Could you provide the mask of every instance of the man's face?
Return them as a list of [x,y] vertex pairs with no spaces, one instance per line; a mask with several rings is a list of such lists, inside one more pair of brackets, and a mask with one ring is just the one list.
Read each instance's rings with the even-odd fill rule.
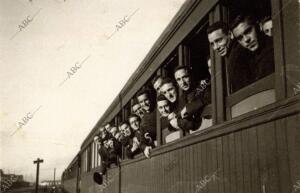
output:
[[115,140],[116,138],[119,142],[122,138],[122,133],[121,132],[117,132],[114,137],[115,137]]
[[159,78],[154,82],[153,86],[157,93],[161,92],[160,91],[160,90],[162,83],[162,78]]
[[103,143],[106,148],[113,148],[113,143],[112,139],[108,139],[109,140],[105,140]]
[[249,23],[245,21],[246,22],[242,22],[235,27],[232,32],[234,36],[241,45],[245,48],[251,51],[256,51],[259,47],[258,36],[256,31],[255,26],[247,24]]
[[113,135],[117,132],[117,127],[112,127],[109,132]]
[[131,131],[129,125],[125,123],[120,126],[120,130],[124,133],[124,136],[130,136],[131,135]]
[[111,128],[111,125],[109,123],[105,125],[105,128],[107,132],[109,132]]
[[162,117],[167,117],[170,113],[170,108],[169,101],[165,100],[161,100],[163,101],[158,101],[157,104],[158,111],[159,111]]
[[100,136],[102,139],[106,137],[107,133],[106,129],[103,127],[102,126],[99,130],[100,132]]
[[272,20],[270,20],[266,21],[264,24],[263,22],[262,29],[265,34],[266,35],[272,37],[272,28],[273,28],[272,24]]
[[144,94],[143,94],[137,97],[139,103],[143,109],[147,112],[150,110],[150,100],[146,93]]
[[181,89],[185,91],[189,90],[189,89],[191,85],[191,79],[189,74],[186,69],[180,69],[176,71],[174,75],[177,83]]
[[135,131],[139,129],[140,127],[140,120],[136,117],[130,117],[129,120],[130,125],[133,130]]
[[173,83],[166,83],[162,85],[161,89],[161,93],[172,103],[174,103],[177,99],[177,92],[175,86],[174,87]]
[[226,56],[227,55],[229,51],[230,37],[224,33],[222,29],[218,29],[208,34],[208,38],[209,42],[213,49],[215,51],[222,57]]
[[144,113],[142,109],[140,104],[136,104],[132,106],[133,113],[137,115],[142,118]]

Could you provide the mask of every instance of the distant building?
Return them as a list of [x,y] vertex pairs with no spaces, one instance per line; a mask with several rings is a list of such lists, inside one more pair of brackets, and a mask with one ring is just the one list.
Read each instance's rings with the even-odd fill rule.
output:
[[0,183],[1,193],[3,190],[3,192],[7,190],[12,188],[23,187],[29,186],[29,183],[24,181],[23,175],[9,174],[5,174],[1,168],[0,171]]
[[42,186],[50,186],[57,185],[61,185],[61,181],[60,180],[56,180],[54,184],[54,181],[52,180],[43,180],[45,181],[41,181],[40,184]]

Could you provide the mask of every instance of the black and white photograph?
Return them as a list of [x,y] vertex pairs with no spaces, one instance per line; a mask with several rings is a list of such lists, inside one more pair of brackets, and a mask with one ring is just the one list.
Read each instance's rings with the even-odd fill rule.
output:
[[0,193],[300,193],[300,0],[82,0],[0,0]]

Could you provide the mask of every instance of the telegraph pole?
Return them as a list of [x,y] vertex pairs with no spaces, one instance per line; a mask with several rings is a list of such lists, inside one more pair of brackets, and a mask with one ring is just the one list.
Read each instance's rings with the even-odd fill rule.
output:
[[39,179],[39,164],[42,163],[43,163],[43,159],[37,158],[37,160],[36,160],[32,163],[37,164],[36,180],[36,182],[35,193],[38,193]]
[[56,168],[54,168],[54,179],[53,184],[55,187],[55,180]]

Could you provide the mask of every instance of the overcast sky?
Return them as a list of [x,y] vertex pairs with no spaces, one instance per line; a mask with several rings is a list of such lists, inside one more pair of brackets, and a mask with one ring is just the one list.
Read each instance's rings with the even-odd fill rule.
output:
[[[1,146],[0,151],[0,168],[7,172],[22,174],[29,180],[34,180],[36,167],[32,161],[39,157],[45,160],[41,165],[40,180],[53,179],[53,169],[57,167],[57,178],[60,178],[62,172],[80,149],[80,145],[131,75],[141,62],[160,35],[179,9],[185,0],[61,0],[0,0],[0,135]],[[127,23],[116,31],[116,26],[123,18],[127,19]]]

